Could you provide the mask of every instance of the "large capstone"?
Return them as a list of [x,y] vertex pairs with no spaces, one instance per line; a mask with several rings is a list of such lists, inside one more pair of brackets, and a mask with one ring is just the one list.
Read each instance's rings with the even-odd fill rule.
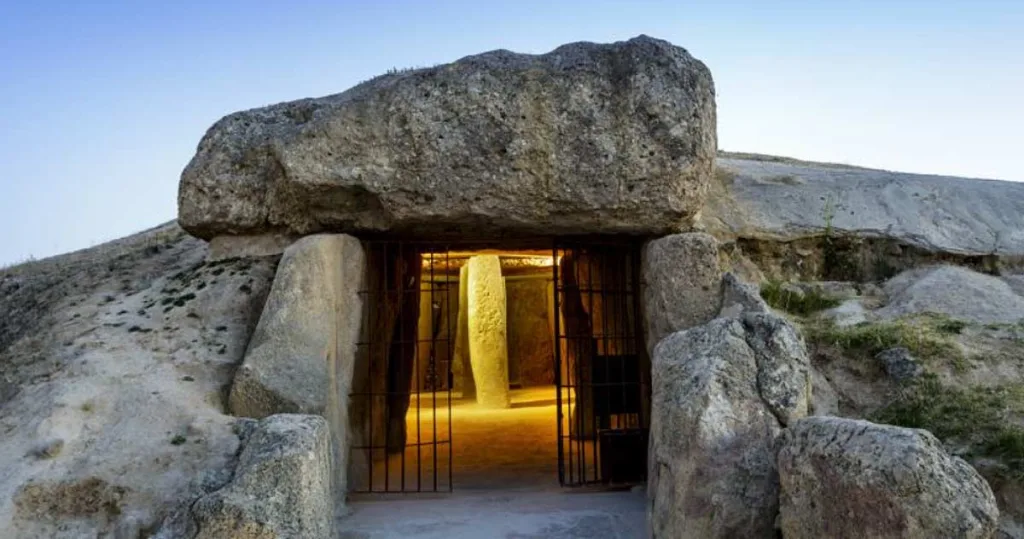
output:
[[680,47],[643,36],[613,44],[573,43],[539,56],[497,50],[436,67],[389,73],[332,96],[295,101],[232,114],[217,122],[206,134],[182,175],[179,194],[179,224],[192,234],[208,239],[220,235],[305,234],[319,231],[348,232],[388,231],[440,235],[619,233],[660,235],[689,228],[702,205],[711,178],[716,146],[714,89],[709,69]]

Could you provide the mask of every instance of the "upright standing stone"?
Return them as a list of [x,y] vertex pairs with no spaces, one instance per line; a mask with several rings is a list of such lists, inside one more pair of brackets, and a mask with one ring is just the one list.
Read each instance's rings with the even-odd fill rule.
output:
[[345,487],[349,439],[348,396],[351,390],[357,337],[361,321],[362,303],[359,293],[365,274],[365,256],[359,240],[346,235],[316,235],[303,238],[286,249],[281,261],[262,314],[251,339],[242,364],[236,374],[229,398],[229,409],[233,415],[258,419],[281,413],[317,414],[326,417],[329,422],[335,473],[332,477],[339,492]]
[[468,326],[470,358],[478,403],[489,408],[506,408],[510,405],[508,371],[508,358],[506,334],[506,296],[500,261],[497,255],[482,255],[471,258],[468,263]]
[[654,346],[663,338],[677,331],[688,329],[703,324],[716,317],[721,306],[722,275],[718,257],[718,244],[714,237],[704,233],[684,233],[671,235],[651,241],[645,246],[642,254],[643,302],[648,351],[653,352]]

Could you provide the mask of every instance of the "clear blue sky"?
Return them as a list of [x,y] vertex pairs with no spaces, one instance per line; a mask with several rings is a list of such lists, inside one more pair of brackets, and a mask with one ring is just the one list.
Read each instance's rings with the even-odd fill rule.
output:
[[614,41],[645,33],[687,48],[711,68],[717,86],[720,148],[909,171],[1024,181],[1024,0],[694,1],[425,1],[323,2],[145,1],[65,2],[0,0],[0,264],[67,251],[126,235],[175,217],[178,176],[207,127],[228,112],[303,97],[335,93],[392,67],[426,66],[497,48],[540,54],[571,40]]

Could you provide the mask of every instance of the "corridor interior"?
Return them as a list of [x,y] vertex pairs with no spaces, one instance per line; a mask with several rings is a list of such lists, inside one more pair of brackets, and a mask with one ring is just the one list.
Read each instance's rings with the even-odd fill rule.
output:
[[[562,368],[562,440],[558,432],[559,410],[556,384],[556,345],[560,345],[563,361],[573,356],[571,338],[566,338],[564,309],[556,309],[555,268],[562,260],[550,250],[516,251],[456,251],[403,253],[399,246],[377,254],[376,266],[387,268],[377,282],[368,283],[364,306],[364,326],[354,387],[365,386],[353,391],[351,420],[356,426],[348,482],[353,493],[428,492],[559,488],[559,443],[563,451],[562,463],[573,468],[574,477],[597,477],[598,454],[595,442],[572,435],[577,392],[570,382],[571,361]],[[605,341],[606,354],[624,322],[614,320],[613,309],[598,308],[598,300],[589,300],[588,342]],[[616,417],[611,420],[620,425],[624,418]]]

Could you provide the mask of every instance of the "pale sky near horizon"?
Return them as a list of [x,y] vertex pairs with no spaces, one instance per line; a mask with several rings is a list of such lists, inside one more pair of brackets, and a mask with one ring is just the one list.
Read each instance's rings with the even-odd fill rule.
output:
[[720,148],[913,172],[1024,181],[1024,0],[690,1],[410,1],[170,2],[0,1],[0,209],[0,265],[78,249],[135,232],[175,218],[178,177],[206,129],[221,116],[234,111],[302,97],[333,94],[391,68],[427,66],[498,48],[538,54],[571,41],[611,42],[646,34],[683,46],[709,66],[716,82]]

